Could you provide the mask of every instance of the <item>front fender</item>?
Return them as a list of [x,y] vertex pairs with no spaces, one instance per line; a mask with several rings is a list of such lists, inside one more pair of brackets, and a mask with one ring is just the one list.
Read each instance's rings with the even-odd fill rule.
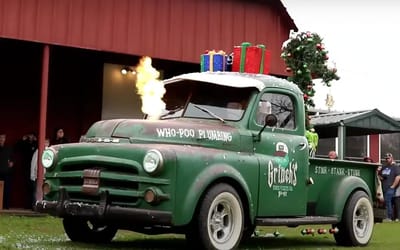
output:
[[175,221],[175,224],[179,225],[183,225],[188,224],[191,220],[195,212],[195,210],[200,199],[209,186],[218,181],[218,179],[227,178],[237,183],[244,192],[246,196],[245,202],[248,202],[249,206],[249,216],[253,220],[255,212],[254,213],[255,206],[253,206],[253,198],[248,186],[247,187],[246,182],[241,174],[236,169],[229,165],[223,164],[215,164],[205,169],[198,175],[196,179],[188,189],[185,196],[183,198],[184,206],[181,206],[182,210],[179,212],[181,221]]
[[326,186],[325,192],[321,192],[317,201],[316,210],[316,214],[320,216],[338,216],[338,218],[341,218],[346,203],[351,194],[356,190],[364,190],[371,199],[371,192],[368,186],[365,181],[360,178],[352,176],[344,176],[344,177],[336,179],[330,183],[330,186]]

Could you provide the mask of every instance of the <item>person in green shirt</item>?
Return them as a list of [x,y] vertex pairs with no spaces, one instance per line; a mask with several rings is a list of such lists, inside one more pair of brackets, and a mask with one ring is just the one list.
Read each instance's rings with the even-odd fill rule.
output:
[[314,128],[312,126],[310,129],[306,131],[306,137],[308,141],[309,147],[309,153],[310,157],[315,157],[315,154],[317,149],[319,137],[317,133],[316,133]]

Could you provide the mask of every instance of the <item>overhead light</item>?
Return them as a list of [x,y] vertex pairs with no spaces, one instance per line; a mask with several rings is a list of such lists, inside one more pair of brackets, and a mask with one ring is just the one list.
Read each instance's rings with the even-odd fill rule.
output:
[[121,74],[124,75],[126,75],[130,73],[130,74],[135,75],[136,75],[136,72],[133,68],[129,67],[125,66],[127,67],[123,67],[121,70]]
[[121,70],[121,74],[126,75],[128,73],[128,69],[126,68],[122,68]]

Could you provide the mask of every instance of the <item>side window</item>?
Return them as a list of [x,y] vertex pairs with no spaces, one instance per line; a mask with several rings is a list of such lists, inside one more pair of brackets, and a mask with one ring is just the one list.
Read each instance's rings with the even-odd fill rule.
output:
[[295,112],[293,103],[291,99],[288,95],[275,93],[264,93],[259,103],[258,107],[256,120],[257,124],[264,126],[265,122],[265,118],[267,114],[273,114],[276,116],[278,121],[276,127],[288,129],[295,129],[296,124],[295,123]]

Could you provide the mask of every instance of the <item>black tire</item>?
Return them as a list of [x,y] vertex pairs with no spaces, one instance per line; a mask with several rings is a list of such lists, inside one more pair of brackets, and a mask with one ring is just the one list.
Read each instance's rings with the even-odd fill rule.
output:
[[208,190],[201,202],[197,215],[194,215],[194,219],[192,227],[189,230],[186,235],[188,242],[199,238],[200,245],[196,246],[205,249],[222,249],[226,250],[231,249],[235,249],[239,244],[242,237],[244,225],[244,218],[243,207],[239,196],[233,187],[227,184],[222,183],[214,186]]
[[250,240],[254,234],[256,227],[255,225],[250,225],[246,228],[244,228],[241,242],[246,242],[250,241]]
[[79,218],[68,217],[63,219],[63,223],[64,229],[68,237],[73,241],[79,242],[94,243],[107,243],[111,241],[114,237],[118,230],[118,229],[112,226],[91,222],[87,220]]
[[342,221],[338,224],[332,226],[338,228],[338,232],[334,236],[335,240],[338,245],[347,246],[364,246],[368,244],[372,236],[374,224],[374,216],[373,209],[371,201],[365,192],[361,191],[357,191],[350,197],[345,206],[342,217]]

